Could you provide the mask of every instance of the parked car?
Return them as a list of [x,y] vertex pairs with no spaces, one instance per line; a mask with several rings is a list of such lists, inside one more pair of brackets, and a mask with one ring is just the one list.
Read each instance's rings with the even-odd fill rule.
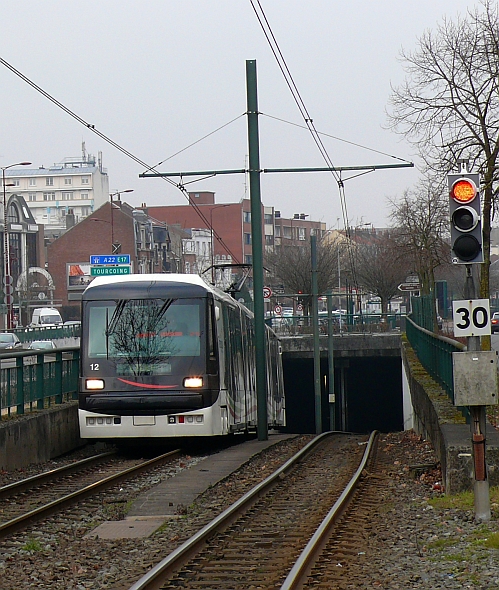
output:
[[20,348],[23,346],[19,339],[17,335],[13,333],[9,333],[0,333],[0,350],[8,350]]
[[499,312],[494,312],[492,316],[491,323],[491,331],[493,334],[499,332]]
[[28,347],[28,350],[52,350],[57,348],[53,341],[49,340],[34,340],[36,341],[32,341]]

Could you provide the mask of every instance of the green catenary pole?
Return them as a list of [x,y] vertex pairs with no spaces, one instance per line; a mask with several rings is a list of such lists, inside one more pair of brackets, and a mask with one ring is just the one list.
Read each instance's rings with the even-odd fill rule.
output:
[[260,180],[258,113],[257,90],[256,60],[246,60],[248,138],[249,158],[249,171],[251,219],[252,253],[253,275],[253,287],[255,326],[256,371],[258,434],[258,440],[268,440],[267,391],[266,358],[263,287],[262,215]]
[[333,333],[332,310],[332,292],[330,289],[327,293],[328,330],[328,382],[330,430],[335,430],[335,399],[334,376],[334,338]]
[[310,236],[311,244],[312,299],[313,342],[314,366],[314,386],[315,408],[315,420],[316,434],[322,434],[322,428],[321,388],[320,375],[320,346],[318,316],[318,289],[317,266],[317,237],[315,233]]

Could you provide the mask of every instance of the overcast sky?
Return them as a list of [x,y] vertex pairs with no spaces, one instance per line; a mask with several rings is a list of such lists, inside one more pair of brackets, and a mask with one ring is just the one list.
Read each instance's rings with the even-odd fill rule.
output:
[[[260,137],[261,168],[280,168],[324,166],[323,160],[308,131],[276,119],[299,125],[304,124],[248,0],[87,0],[3,1],[2,13],[1,57],[48,93],[115,142],[151,166],[170,158],[159,167],[162,172],[245,168],[247,153],[246,100],[245,61],[257,60]],[[378,152],[415,162],[407,142],[384,127],[391,84],[398,85],[405,77],[399,58],[400,49],[411,50],[426,29],[434,30],[444,16],[454,19],[475,4],[459,0],[353,0],[344,3],[331,0],[260,0],[288,67],[317,130],[347,141],[322,137],[334,166],[359,166],[397,163],[395,159]],[[24,160],[47,167],[68,157],[80,157],[83,140],[90,154],[101,152],[109,175],[111,190],[135,189],[122,198],[134,206],[185,204],[183,193],[162,179],[138,179],[143,168],[68,115],[4,66],[0,64],[0,167]],[[344,226],[337,183],[329,173],[286,174],[262,175],[262,202],[279,210],[285,218],[301,212],[332,227]],[[389,223],[387,197],[395,197],[418,182],[418,170],[405,168],[370,173],[344,182],[349,225],[372,224],[379,228]],[[235,202],[250,194],[244,176],[220,176],[189,185],[189,190],[214,190],[218,203]],[[236,118],[235,122],[176,156],[169,157]]]

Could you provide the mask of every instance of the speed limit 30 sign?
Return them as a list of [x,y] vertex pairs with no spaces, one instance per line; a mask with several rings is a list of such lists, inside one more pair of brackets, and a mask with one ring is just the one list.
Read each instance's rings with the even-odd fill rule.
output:
[[478,299],[476,300],[471,300],[453,301],[453,313],[454,335],[463,337],[491,335],[490,309],[490,303],[488,299]]

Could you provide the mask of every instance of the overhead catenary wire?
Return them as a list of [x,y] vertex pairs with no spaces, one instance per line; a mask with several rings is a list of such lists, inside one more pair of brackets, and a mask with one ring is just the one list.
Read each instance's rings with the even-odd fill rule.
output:
[[[150,166],[134,154],[113,140],[98,129],[95,125],[88,122],[66,106],[34,82],[4,59],[0,57],[0,64],[4,66],[26,83],[67,114],[100,138],[148,171],[153,171],[160,174],[155,166]],[[197,204],[192,202],[189,198],[188,192],[182,182],[177,183],[167,177],[161,176],[163,180],[180,190],[202,220],[209,226],[208,220]],[[216,238],[225,250],[233,259],[236,263],[240,262],[236,256],[232,253],[219,234],[210,228]],[[212,132],[199,140],[200,141],[223,128],[245,115],[243,114],[237,117]],[[193,145],[199,142],[194,142]]]
[[[321,137],[315,126],[312,118],[303,100],[284,57],[261,4],[259,0],[250,0],[250,3],[255,13],[257,19],[268,42],[275,59],[301,115],[319,151],[327,166],[331,168],[331,172],[337,183],[339,191],[339,197],[342,215],[347,239],[349,232],[349,226],[347,205],[344,187],[344,182],[336,170]],[[353,253],[350,240],[347,240],[347,245],[353,276],[356,276]],[[358,286],[356,280],[354,285]]]

